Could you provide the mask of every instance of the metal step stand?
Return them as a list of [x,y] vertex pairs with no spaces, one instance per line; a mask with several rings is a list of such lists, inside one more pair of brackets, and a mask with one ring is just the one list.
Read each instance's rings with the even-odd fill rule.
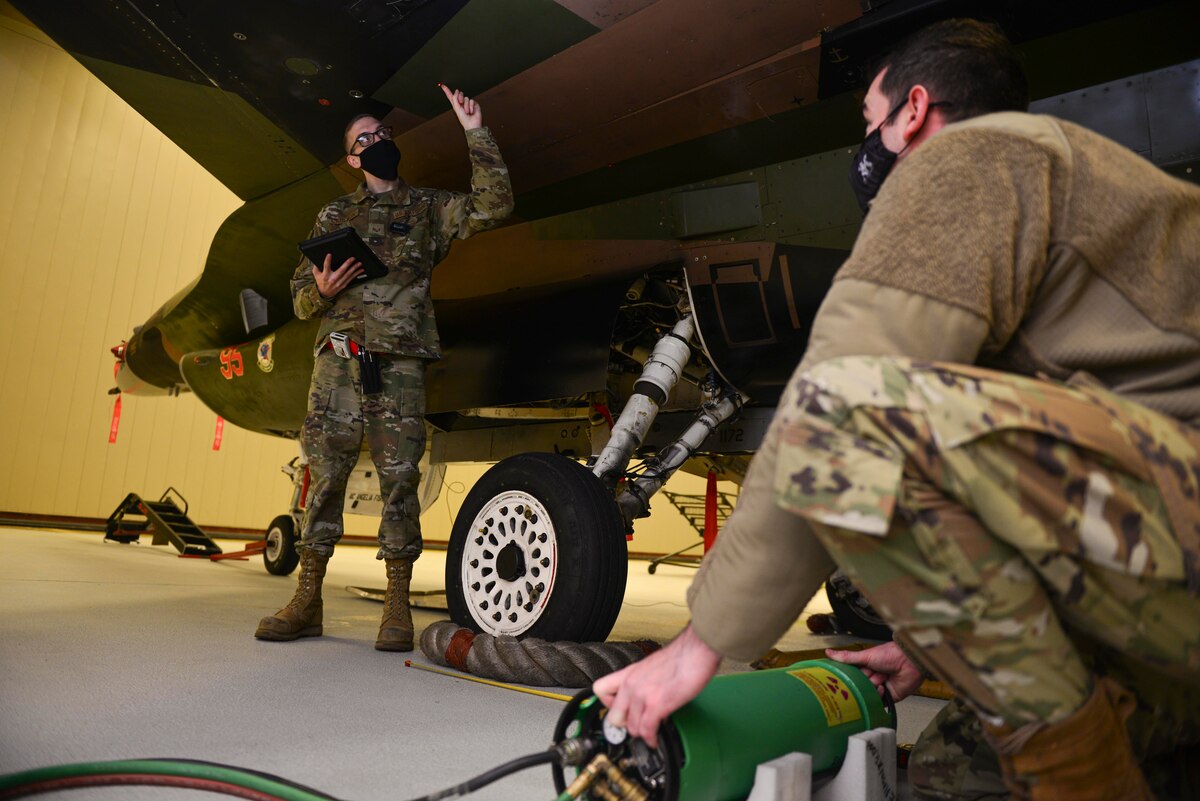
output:
[[[704,546],[707,498],[705,495],[686,494],[662,490],[661,492],[668,500],[685,518],[701,539],[674,552],[652,559],[647,567],[648,573],[654,574],[660,564],[665,564],[683,567],[699,567],[698,557],[684,557],[685,552]],[[718,491],[716,495],[716,528],[721,528],[732,512],[736,498],[731,494]]]
[[[125,543],[136,541],[142,532],[149,528],[153,529],[152,545],[172,544],[182,556],[208,558],[222,553],[222,549],[187,517],[188,502],[175,488],[169,487],[157,502],[143,500],[135,493],[129,493],[107,519],[105,539]],[[175,495],[183,504],[182,510],[170,496]],[[125,516],[136,516],[128,521]]]

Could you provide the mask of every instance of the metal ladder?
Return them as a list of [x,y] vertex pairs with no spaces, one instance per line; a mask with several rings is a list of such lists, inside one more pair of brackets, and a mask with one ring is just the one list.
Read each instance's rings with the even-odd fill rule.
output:
[[[105,539],[123,543],[134,542],[149,528],[153,528],[152,545],[172,544],[182,555],[206,557],[222,553],[221,548],[187,517],[188,501],[173,487],[169,487],[157,502],[143,500],[135,493],[130,492],[107,519]],[[182,510],[169,496],[173,493],[183,504]],[[127,515],[139,516],[143,519],[126,519]]]
[[[699,567],[699,556],[684,556],[685,552],[703,546],[706,495],[686,494],[662,490],[661,494],[680,512],[701,537],[700,541],[687,546],[674,552],[651,560],[646,570],[653,575],[660,564],[666,564],[685,567]],[[717,492],[717,527],[721,528],[733,509],[737,497],[729,493]]]

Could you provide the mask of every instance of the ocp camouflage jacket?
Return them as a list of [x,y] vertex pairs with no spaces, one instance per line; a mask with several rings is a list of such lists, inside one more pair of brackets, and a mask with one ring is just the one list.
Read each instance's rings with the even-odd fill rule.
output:
[[448,255],[451,242],[495,226],[513,211],[513,195],[508,172],[489,129],[483,126],[466,132],[472,167],[471,194],[407,186],[403,181],[397,190],[373,196],[363,183],[355,192],[333,200],[320,210],[310,236],[315,237],[350,225],[389,269],[386,276],[353,285],[331,300],[319,295],[309,259],[302,258],[290,283],[295,313],[300,319],[322,318],[315,346],[315,353],[324,348],[332,332],[344,332],[373,352],[428,359],[440,358],[441,352],[430,289],[433,268]]

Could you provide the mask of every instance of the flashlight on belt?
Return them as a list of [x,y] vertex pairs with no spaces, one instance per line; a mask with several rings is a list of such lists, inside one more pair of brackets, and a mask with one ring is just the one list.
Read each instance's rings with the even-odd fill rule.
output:
[[329,346],[339,357],[347,359],[354,358],[359,364],[363,395],[379,394],[382,390],[382,376],[379,362],[371,351],[353,341],[345,332],[332,332],[329,336]]

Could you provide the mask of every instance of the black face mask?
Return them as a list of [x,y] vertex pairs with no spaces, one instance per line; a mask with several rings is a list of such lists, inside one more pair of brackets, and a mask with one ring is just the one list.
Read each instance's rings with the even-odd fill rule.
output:
[[[882,127],[890,123],[895,116],[906,104],[906,100],[895,107],[885,118],[866,138],[854,157],[849,175],[851,187],[857,201],[864,214],[868,212],[870,205],[897,160],[899,153],[894,153],[887,148],[882,141]],[[939,101],[928,104],[927,109],[954,106],[951,101]],[[908,147],[910,141],[901,152]]]
[[883,144],[881,131],[884,125],[888,124],[898,112],[906,104],[907,100],[892,110],[887,116],[866,138],[854,157],[849,175],[849,183],[857,201],[864,214],[868,212],[871,200],[876,196],[883,182],[892,169],[899,154],[891,151]]
[[376,142],[358,154],[362,169],[373,176],[385,181],[390,181],[397,178],[397,171],[401,158],[401,153],[393,140],[385,139]]

